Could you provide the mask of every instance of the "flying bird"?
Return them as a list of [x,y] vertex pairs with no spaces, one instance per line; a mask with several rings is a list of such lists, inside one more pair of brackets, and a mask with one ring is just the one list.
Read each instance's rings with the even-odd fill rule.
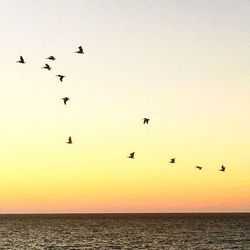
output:
[[50,71],[52,69],[48,64],[44,64],[46,65],[42,68],[47,69]]
[[131,154],[127,157],[129,158],[134,159],[135,152],[134,152],[130,153]]
[[225,167],[222,165],[220,170],[218,170],[224,172],[225,171]]
[[67,143],[70,144],[72,144],[72,140],[71,135],[68,139]]
[[57,75],[55,76],[59,77],[60,81],[62,82],[64,77],[66,76],[62,75]]
[[19,61],[16,62],[18,63],[22,63],[22,64],[26,63],[21,55]]
[[53,56],[50,56],[47,58],[46,59],[54,61],[55,60],[57,59]]
[[63,100],[63,101],[66,106],[67,101],[71,100],[67,97],[65,97],[61,99]]
[[84,54],[82,46],[79,46],[78,49],[78,51],[74,52],[80,54]]
[[202,170],[203,167],[199,166],[196,166],[197,169]]
[[148,123],[150,119],[148,118],[143,118],[143,124],[148,124]]
[[172,163],[175,163],[175,158],[173,158],[168,162]]

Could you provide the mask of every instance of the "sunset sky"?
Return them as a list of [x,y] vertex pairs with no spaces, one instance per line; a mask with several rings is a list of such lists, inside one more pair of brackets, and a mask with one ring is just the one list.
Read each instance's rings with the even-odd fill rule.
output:
[[[0,213],[96,212],[250,212],[250,48],[249,44],[250,16],[250,2],[246,0],[93,0],[0,0],[1,71],[0,76],[1,133],[0,182]],[[84,56],[74,53],[81,44],[85,52]],[[20,55],[28,62],[24,65],[16,63]],[[66,107],[60,99],[67,95],[70,99]],[[51,72],[41,68],[48,62],[52,67]],[[127,155],[135,150],[135,160],[128,159]],[[151,119],[148,125],[141,123],[144,116]],[[57,60],[53,62],[44,59],[53,54]],[[58,73],[66,76],[62,84],[57,77]],[[176,165],[171,165],[168,160],[176,156]],[[65,144],[69,136],[74,140],[72,145]],[[224,173],[219,171],[221,164],[227,166]],[[204,167],[202,171],[195,169],[196,164]]]

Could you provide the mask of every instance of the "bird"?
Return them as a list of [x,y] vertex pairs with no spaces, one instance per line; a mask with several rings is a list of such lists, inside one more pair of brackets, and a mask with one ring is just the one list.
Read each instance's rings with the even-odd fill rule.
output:
[[71,135],[68,139],[67,144],[72,144],[72,140]]
[[173,158],[168,162],[172,163],[175,163],[175,158]]
[[18,63],[22,63],[22,64],[26,63],[21,55],[19,61],[16,62]]
[[82,46],[79,46],[78,48],[79,50],[74,53],[83,54],[84,54]]
[[63,101],[66,106],[67,101],[71,100],[67,97],[65,97],[61,99],[63,100]]
[[144,122],[143,120],[143,124],[148,124],[148,123],[150,119],[148,118],[143,118]]
[[134,152],[130,153],[131,154],[127,157],[129,158],[134,159],[135,152]]
[[55,76],[59,77],[60,81],[62,82],[64,77],[66,76],[62,75],[57,75]]
[[48,64],[44,64],[46,65],[42,68],[47,69],[50,71],[52,69]]
[[46,59],[54,61],[55,60],[57,59],[53,56],[50,56],[47,58]]
[[222,165],[220,170],[218,170],[224,172],[225,171],[225,167]]
[[199,166],[197,166],[195,167],[200,170],[204,167]]

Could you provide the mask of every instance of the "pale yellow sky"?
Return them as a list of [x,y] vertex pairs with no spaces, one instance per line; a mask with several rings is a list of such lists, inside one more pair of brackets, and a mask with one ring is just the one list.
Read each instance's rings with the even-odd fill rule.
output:
[[[250,211],[250,158],[249,153],[250,135],[249,18],[249,1],[222,0],[206,1],[192,0],[142,1],[122,0],[95,1],[61,0],[13,1],[2,0],[0,4],[1,58],[0,90],[1,120],[1,150],[0,213],[25,212],[147,212]],[[49,63],[52,67],[51,72],[41,69],[49,55],[54,55],[58,60]],[[74,54],[80,44],[84,47],[85,55]],[[27,62],[24,66],[16,63],[21,54]],[[60,99],[66,95],[71,99],[65,107]],[[56,78],[56,74],[66,75],[63,84]],[[142,117],[152,118],[147,126],[142,124]],[[127,159],[127,155],[135,150],[135,160]],[[73,145],[66,145],[67,137],[72,135]],[[218,172],[222,163],[226,166],[226,173]],[[203,171],[195,170],[194,165],[204,165]],[[176,163],[173,167],[168,160],[176,156]]]

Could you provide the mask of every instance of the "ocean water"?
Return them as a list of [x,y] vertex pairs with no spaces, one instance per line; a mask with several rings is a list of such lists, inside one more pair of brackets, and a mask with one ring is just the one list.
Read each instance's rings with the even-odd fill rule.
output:
[[34,249],[58,249],[76,250],[79,249],[182,249],[221,249],[250,249],[250,214],[72,214],[52,215],[0,215],[0,249],[25,249],[29,250]]

